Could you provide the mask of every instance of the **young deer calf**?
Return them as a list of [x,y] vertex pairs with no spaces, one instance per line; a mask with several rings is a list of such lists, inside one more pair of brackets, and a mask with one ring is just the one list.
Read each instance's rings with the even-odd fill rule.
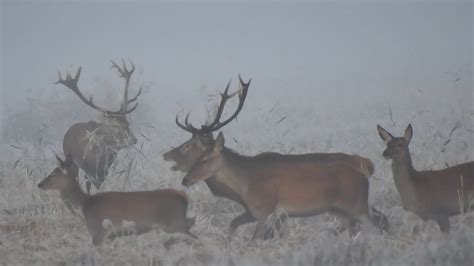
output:
[[387,147],[383,154],[386,159],[392,159],[392,167],[394,182],[401,196],[402,205],[405,209],[418,215],[424,220],[435,220],[438,224],[441,231],[446,232],[450,229],[449,217],[468,210],[474,201],[474,162],[465,163],[441,170],[433,171],[416,171],[413,166],[408,146],[413,135],[412,125],[410,125],[406,128],[404,137],[394,137],[385,129],[377,124],[377,129],[380,136],[385,142]]
[[[352,230],[356,223],[369,221],[386,230],[389,226],[387,220],[377,210],[375,215],[370,215],[368,202],[369,182],[366,176],[359,171],[355,171],[351,165],[338,161],[316,164],[311,161],[303,160],[269,160],[267,156],[257,157],[248,157],[240,155],[224,147],[224,138],[221,132],[216,140],[213,148],[203,155],[189,171],[182,181],[183,185],[189,186],[200,180],[205,180],[212,177],[229,187],[238,194],[252,215],[257,221],[257,226],[252,239],[262,238],[265,231],[265,224],[267,219],[271,214],[280,209],[287,213],[289,217],[306,217],[329,211],[337,213],[349,219]],[[234,232],[230,231],[229,237]]]
[[[80,208],[85,219],[87,228],[92,237],[93,245],[100,245],[106,237],[111,238],[124,235],[122,225],[123,221],[133,222],[135,226],[135,230],[137,234],[145,233],[157,227],[168,233],[180,232],[197,238],[188,231],[194,223],[194,219],[186,217],[188,202],[187,195],[183,192],[172,189],[165,189],[150,191],[128,192],[105,192],[90,196],[82,191],[76,178],[70,170],[74,165],[70,156],[66,156],[65,162],[57,156],[56,157],[60,165],[37,186],[45,190],[58,190],[63,194],[69,194],[68,200],[65,204],[71,204]],[[112,233],[110,228],[105,229],[103,224],[105,220],[109,220],[113,226],[114,233]]]

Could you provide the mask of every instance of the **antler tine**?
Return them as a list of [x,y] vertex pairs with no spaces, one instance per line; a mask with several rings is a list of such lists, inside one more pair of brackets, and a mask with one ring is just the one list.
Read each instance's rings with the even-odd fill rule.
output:
[[[225,92],[221,96],[221,101],[217,111],[216,117],[212,123],[208,125],[203,125],[201,128],[201,132],[205,132],[208,133],[213,132],[218,130],[224,126],[237,117],[243,106],[247,95],[248,89],[250,85],[251,79],[246,83],[242,80],[239,73],[240,89],[232,94],[227,94],[229,83],[227,86]],[[226,101],[232,97],[237,94],[239,94],[239,103],[237,108],[235,112],[226,120],[222,122],[219,121],[222,115]]]
[[244,82],[239,72],[238,76],[241,88],[245,88],[246,87],[248,88],[252,80],[251,77],[247,83]]
[[57,73],[58,72],[59,79],[53,84],[61,84],[71,89],[74,88],[74,89],[78,89],[77,86],[78,80],[80,77],[81,71],[81,67],[79,67],[73,79],[71,75],[69,72],[66,72],[66,77],[67,78],[63,79],[60,71],[58,69]]
[[217,109],[217,111],[214,119],[210,124],[206,125],[202,125],[201,128],[202,130],[206,130],[211,128],[215,125],[219,123],[220,117],[221,117],[225,107],[225,105],[228,99],[232,97],[232,96],[236,94],[234,93],[230,95],[229,96],[228,91],[230,87],[231,80],[230,79],[226,86],[223,93],[220,93],[221,99],[221,100]]
[[[126,65],[124,58],[121,59],[122,63],[122,67],[119,66],[115,61],[111,60],[112,64],[112,68],[116,68],[120,75],[125,81],[124,94],[123,101],[120,112],[123,114],[127,114],[131,112],[129,111],[128,110],[128,105],[136,100],[141,92],[141,90],[139,91],[135,97],[130,100],[128,98],[128,91],[131,77],[135,70],[135,66],[131,60],[129,59],[131,67],[129,70]],[[137,107],[135,106],[134,106],[133,110]]]
[[128,104],[130,104],[138,99],[138,98],[141,94],[143,88],[141,86],[138,92],[135,97],[132,97],[134,98],[128,100]]
[[135,66],[131,60],[130,61],[131,68],[130,71],[127,67],[125,62],[123,58],[121,59],[122,63],[122,67],[119,66],[115,61],[111,60],[112,66],[111,68],[115,68],[119,72],[120,76],[126,80],[129,80],[131,76],[134,72],[135,70]]
[[119,115],[121,114],[121,110],[117,111],[110,111],[100,107],[94,104],[92,94],[88,99],[83,95],[78,86],[78,81],[80,77],[82,69],[80,66],[73,78],[69,72],[66,73],[66,76],[64,80],[59,70],[58,72],[59,78],[57,82],[53,83],[56,84],[61,84],[66,87],[68,88],[76,94],[84,103],[93,108],[105,114],[112,115]]
[[197,129],[188,122],[189,116],[190,116],[190,112],[187,113],[185,120],[185,125],[181,124],[179,121],[178,115],[176,115],[175,123],[182,129],[194,135],[195,134],[200,130]]

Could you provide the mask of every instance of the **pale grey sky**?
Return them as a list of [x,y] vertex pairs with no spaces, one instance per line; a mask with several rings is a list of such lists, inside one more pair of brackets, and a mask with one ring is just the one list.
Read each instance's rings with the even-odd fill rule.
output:
[[123,2],[59,1],[49,2],[1,1],[1,46],[2,102],[10,107],[19,105],[26,89],[51,91],[57,77],[56,70],[63,70],[72,65],[84,67],[82,81],[91,83],[99,75],[111,73],[109,59],[130,58],[140,67],[141,80],[156,82],[160,94],[176,98],[181,97],[179,91],[195,90],[205,85],[220,88],[239,72],[245,77],[254,77],[253,89],[257,95],[291,90],[301,95],[317,93],[322,96],[340,91],[354,95],[383,95],[386,90],[403,89],[441,89],[451,85],[449,71],[460,71],[463,79],[459,86],[472,88],[473,7],[471,1],[416,2],[410,1],[381,3],[352,1],[331,3],[323,2],[290,4],[282,3],[175,3]]

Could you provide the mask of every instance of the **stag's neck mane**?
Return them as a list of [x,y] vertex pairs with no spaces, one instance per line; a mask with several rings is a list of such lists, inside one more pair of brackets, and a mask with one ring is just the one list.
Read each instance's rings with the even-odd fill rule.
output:
[[243,162],[249,161],[249,162],[253,160],[254,156],[248,156],[240,154],[230,148],[224,147],[223,151],[222,152],[223,155],[226,160],[236,161]]
[[222,182],[241,195],[245,194],[246,189],[247,190],[253,176],[249,175],[249,171],[254,168],[257,164],[252,156],[245,156],[238,153],[228,148],[224,147],[222,154],[224,161],[224,166],[219,169],[221,169],[217,175],[217,179]]

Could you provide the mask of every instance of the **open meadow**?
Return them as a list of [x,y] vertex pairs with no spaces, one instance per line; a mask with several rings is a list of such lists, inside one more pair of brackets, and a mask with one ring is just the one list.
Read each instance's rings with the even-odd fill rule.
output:
[[[56,192],[42,192],[36,186],[56,165],[52,150],[61,152],[61,135],[71,122],[55,123],[57,118],[52,111],[47,118],[33,116],[31,121],[44,119],[39,123],[33,122],[22,127],[5,130],[3,139],[0,172],[0,256],[4,264],[49,265],[53,264],[116,265],[343,265],[470,265],[474,259],[474,213],[466,213],[451,219],[453,227],[449,234],[441,234],[435,222],[424,222],[401,208],[400,197],[394,185],[389,162],[381,156],[385,145],[376,132],[376,124],[381,124],[399,136],[410,121],[415,129],[411,150],[416,169],[437,169],[474,159],[473,107],[466,100],[440,97],[436,100],[424,101],[422,91],[408,97],[399,97],[366,104],[354,104],[343,109],[325,103],[323,99],[315,97],[301,100],[294,96],[279,100],[277,95],[272,95],[267,102],[259,102],[252,96],[259,88],[251,88],[246,106],[237,119],[223,129],[229,147],[240,153],[249,155],[267,151],[288,153],[323,152],[343,152],[364,156],[371,159],[375,166],[375,173],[370,179],[370,203],[387,215],[392,226],[391,233],[362,232],[352,239],[347,232],[336,233],[340,220],[325,214],[309,218],[288,219],[287,236],[267,241],[249,242],[255,223],[242,226],[230,243],[225,240],[229,221],[243,210],[239,205],[226,199],[214,197],[203,181],[187,189],[180,184],[183,174],[170,171],[171,164],[162,160],[162,153],[188,139],[190,135],[174,125],[174,113],[169,111],[166,104],[151,106],[151,99],[166,100],[147,96],[142,107],[133,117],[131,126],[139,140],[135,148],[122,151],[100,191],[130,191],[172,187],[186,191],[192,201],[189,216],[196,216],[196,225],[190,230],[200,238],[196,241],[180,234],[169,235],[161,232],[151,232],[143,235],[120,238],[95,248],[82,220],[69,214]],[[197,108],[195,122],[199,124],[199,116],[206,118],[206,112]],[[78,114],[77,110],[72,109],[57,116]],[[192,96],[186,96],[183,101],[189,100],[200,106]],[[24,129],[33,137],[21,138]],[[208,104],[209,109],[216,105],[214,100]],[[70,106],[74,106],[72,97]]]
[[[473,1],[464,0],[377,0],[252,1],[46,0],[0,0],[0,265],[230,265],[335,265],[445,266],[474,265],[474,211],[463,211],[474,206],[474,196],[464,191],[474,191],[474,175],[456,179],[474,164],[457,168],[437,179],[414,178],[407,151],[407,141],[415,170],[438,170],[474,160]],[[55,153],[78,166],[80,186],[86,192],[85,172],[97,175],[91,194],[110,191],[127,192],[172,188],[186,192],[190,203],[185,218],[186,200],[182,193],[169,192],[167,200],[154,204],[159,193],[111,193],[90,199],[80,192],[65,168],[55,170],[56,181],[77,194],[72,197],[85,213],[85,218],[71,214],[57,191],[41,190],[37,185],[57,167]],[[289,218],[280,234],[269,240],[252,240],[255,228],[260,228],[269,213],[274,229],[289,215],[308,215],[324,210],[338,211],[354,222],[375,221],[367,205],[367,178],[369,183],[368,203],[387,217],[392,228],[387,232],[365,227],[351,238],[346,221],[328,213],[302,218]],[[191,183],[172,161],[165,161],[163,154],[178,146],[190,153],[189,145],[180,145],[191,138],[191,131],[208,153],[221,131],[225,136],[225,147],[250,158],[243,158],[216,144],[212,154],[194,156],[194,171],[210,179]],[[157,224],[163,212],[168,226],[186,234],[192,216],[196,221],[189,231],[199,239],[180,233],[169,234],[159,230],[117,238],[94,247],[91,234],[99,245],[104,228],[130,217],[139,231]],[[315,156],[282,156],[274,154],[341,153],[369,158],[375,168],[374,174],[366,178],[370,162],[350,155],[324,164],[313,164]],[[217,176],[229,183],[220,185],[249,207],[245,217],[244,207],[231,200],[214,196],[206,183]],[[392,175],[392,161],[399,159],[409,162],[401,166],[396,184],[402,188],[404,206],[436,221],[425,221],[404,208]],[[238,90],[239,76],[252,84],[229,99],[224,109],[217,107],[228,82],[230,95]],[[228,227],[235,218],[260,220],[240,226],[229,242]],[[112,146],[120,150],[116,156],[87,159]],[[102,186],[97,169],[113,160]],[[399,138],[410,123],[414,130],[400,139],[377,130],[377,124]],[[98,148],[89,154],[82,152],[99,139],[109,143]],[[450,217],[451,230],[445,234],[439,230],[448,228],[447,215],[462,213]],[[87,210],[97,207],[102,213],[87,216]],[[236,160],[227,164],[224,151]],[[464,189],[457,204],[460,182]],[[104,204],[107,195],[118,195]],[[171,205],[172,212],[161,211]],[[178,114],[181,127],[174,121]],[[191,175],[191,161],[186,170]]]

